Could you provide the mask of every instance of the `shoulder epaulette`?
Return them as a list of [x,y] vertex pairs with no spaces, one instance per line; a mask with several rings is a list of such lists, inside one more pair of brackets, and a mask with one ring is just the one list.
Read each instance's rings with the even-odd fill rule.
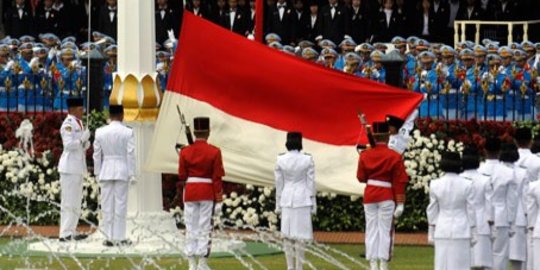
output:
[[471,177],[463,176],[463,178],[471,181],[473,180]]
[[487,177],[491,177],[491,175],[483,173],[482,174],[482,175]]
[[304,153],[302,154],[309,156],[313,156],[309,153]]
[[286,152],[282,152],[284,153],[280,153],[277,155],[281,156],[286,154]]

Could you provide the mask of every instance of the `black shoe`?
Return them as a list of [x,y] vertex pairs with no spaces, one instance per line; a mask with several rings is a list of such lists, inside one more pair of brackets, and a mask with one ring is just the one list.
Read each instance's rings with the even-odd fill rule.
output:
[[79,234],[74,237],[72,238],[76,241],[83,240],[87,238],[89,236],[86,234]]
[[64,237],[60,237],[59,240],[60,242],[64,242],[72,240],[72,237],[71,236],[68,236]]
[[128,239],[120,241],[119,245],[122,246],[128,246],[132,245],[132,241]]
[[114,245],[114,243],[108,240],[105,240],[103,243],[104,246],[109,247],[113,247]]

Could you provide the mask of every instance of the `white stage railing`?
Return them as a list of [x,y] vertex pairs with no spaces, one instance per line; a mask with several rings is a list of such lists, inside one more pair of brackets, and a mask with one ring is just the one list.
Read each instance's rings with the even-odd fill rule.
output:
[[486,25],[507,26],[508,30],[508,34],[507,38],[508,44],[513,43],[513,34],[515,26],[523,26],[523,40],[529,40],[528,37],[529,26],[535,24],[540,24],[540,20],[522,21],[484,21],[462,20],[456,20],[454,23],[454,46],[457,46],[457,43],[462,42],[466,40],[466,27],[469,25],[475,25],[475,33],[474,40],[476,44],[480,44],[480,36],[481,26]]

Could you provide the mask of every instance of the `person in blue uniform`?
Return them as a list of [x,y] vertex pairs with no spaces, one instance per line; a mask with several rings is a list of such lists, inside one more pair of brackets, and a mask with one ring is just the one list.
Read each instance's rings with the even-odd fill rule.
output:
[[513,71],[513,88],[515,96],[514,101],[517,114],[516,120],[532,120],[532,102],[535,93],[531,87],[532,78],[530,69],[527,63],[527,55],[525,51],[521,50],[514,50],[514,55],[515,67]]
[[349,37],[350,38],[345,38],[339,45],[341,54],[338,57],[335,64],[335,68],[341,70],[345,67],[345,65],[346,55],[351,52],[354,52],[355,47],[357,46],[356,42]]
[[84,70],[76,60],[76,51],[66,48],[61,51],[60,57],[62,61],[58,65],[58,77],[56,81],[57,89],[54,101],[54,110],[61,111],[65,111],[67,108],[66,100],[70,97],[79,97],[84,99],[85,96],[84,91],[84,87],[86,84],[86,76],[84,76]]
[[421,64],[421,71],[417,74],[415,76],[413,87],[414,91],[420,93],[425,94],[426,97],[422,103],[420,107],[420,117],[436,117],[440,115],[439,111],[440,101],[438,97],[441,85],[438,78],[437,73],[434,67],[434,62],[435,56],[430,52],[422,52],[419,56]]
[[514,69],[513,58],[513,53],[511,49],[507,46],[499,47],[499,55],[502,60],[502,64],[499,68],[496,79],[496,87],[500,92],[502,96],[502,108],[500,109],[504,111],[503,119],[512,119],[515,115],[513,110],[514,108],[514,94],[512,88],[512,80],[513,82],[512,71]]
[[111,45],[105,49],[104,52],[109,58],[105,64],[104,69],[104,82],[102,99],[102,103],[105,109],[109,107],[109,97],[112,90],[113,82],[113,75],[117,70],[117,45]]
[[376,50],[371,53],[370,58],[371,56],[371,65],[364,65],[362,70],[361,72],[361,76],[368,79],[382,83],[386,83],[386,71],[384,67],[381,62],[382,58],[384,55],[384,53],[378,50]]
[[456,119],[459,117],[457,113],[458,104],[460,99],[457,89],[459,89],[459,81],[457,80],[456,71],[458,64],[456,60],[456,54],[455,50],[451,47],[446,45],[441,47],[440,51],[441,51],[442,62],[440,63],[439,72],[442,77],[441,96],[442,109],[442,113],[445,119]]

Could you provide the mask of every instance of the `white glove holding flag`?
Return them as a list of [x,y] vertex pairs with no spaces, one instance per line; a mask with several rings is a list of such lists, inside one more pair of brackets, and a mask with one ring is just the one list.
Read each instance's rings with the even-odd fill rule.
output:
[[10,61],[9,61],[6,65],[4,69],[5,71],[9,71],[13,66],[14,65],[14,61],[12,60]]
[[403,214],[404,210],[404,205],[403,203],[399,203],[396,208],[394,213],[394,217],[397,219],[398,218]]
[[168,37],[171,41],[176,42],[177,40],[175,36],[174,31],[173,29],[169,29],[171,30],[167,30],[168,36]]

